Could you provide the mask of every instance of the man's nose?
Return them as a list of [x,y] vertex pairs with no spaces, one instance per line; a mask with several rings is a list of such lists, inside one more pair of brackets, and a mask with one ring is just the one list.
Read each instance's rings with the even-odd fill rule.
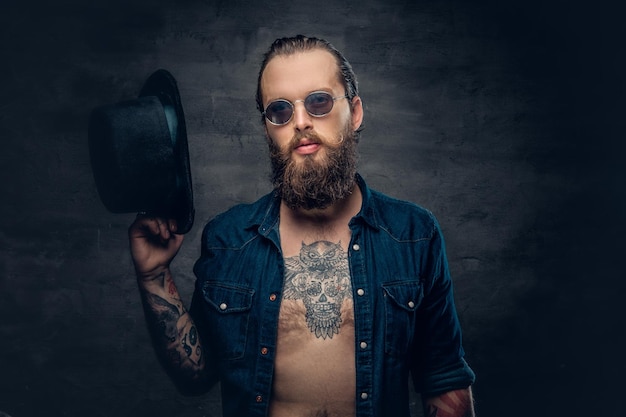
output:
[[312,117],[307,111],[302,101],[299,101],[294,104],[294,116],[293,114],[296,129],[303,131],[307,130],[312,128]]

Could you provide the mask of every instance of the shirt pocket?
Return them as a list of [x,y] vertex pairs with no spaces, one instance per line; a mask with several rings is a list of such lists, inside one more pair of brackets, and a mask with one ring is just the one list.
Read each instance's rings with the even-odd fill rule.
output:
[[209,331],[213,339],[207,342],[215,347],[220,359],[233,360],[242,358],[245,353],[248,335],[248,330],[252,305],[254,290],[250,288],[209,281],[203,284],[203,296],[207,306],[206,311],[210,327]]
[[402,356],[407,354],[414,338],[417,311],[423,298],[423,289],[420,281],[414,280],[412,281],[396,281],[383,284],[383,291],[385,311],[385,352],[390,355],[395,356]]

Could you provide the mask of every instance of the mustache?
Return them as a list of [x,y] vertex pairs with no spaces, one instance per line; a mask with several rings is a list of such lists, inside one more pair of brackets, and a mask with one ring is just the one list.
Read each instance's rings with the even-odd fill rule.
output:
[[319,136],[315,131],[309,131],[307,132],[296,132],[291,139],[289,144],[291,149],[294,149],[299,146],[300,142],[304,139],[308,139],[308,140],[316,143],[320,143],[324,144],[326,141]]
[[289,143],[289,149],[292,150],[298,147],[303,139],[306,139],[312,142],[320,144],[327,146],[331,148],[336,148],[340,147],[344,139],[344,135],[341,134],[338,142],[331,141],[312,130],[307,132],[296,132],[291,139]]

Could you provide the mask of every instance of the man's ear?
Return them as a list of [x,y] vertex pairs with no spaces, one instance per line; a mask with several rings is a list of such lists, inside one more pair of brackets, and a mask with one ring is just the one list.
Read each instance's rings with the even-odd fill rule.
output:
[[362,123],[363,119],[363,107],[361,98],[358,96],[354,96],[351,102],[352,114],[351,113],[352,124],[352,130],[357,131],[360,127]]

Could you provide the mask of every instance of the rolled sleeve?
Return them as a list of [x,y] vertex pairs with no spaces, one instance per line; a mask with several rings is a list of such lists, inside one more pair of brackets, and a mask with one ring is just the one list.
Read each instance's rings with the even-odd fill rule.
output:
[[450,275],[445,250],[445,245],[439,226],[435,223],[436,232],[431,242],[428,274],[430,278],[424,282],[425,288],[424,300],[420,309],[420,314],[416,326],[416,336],[419,341],[415,346],[412,373],[414,383],[416,390],[426,396],[433,396],[452,390],[466,388],[475,382],[475,374],[465,361],[460,324],[454,302],[452,281]]

